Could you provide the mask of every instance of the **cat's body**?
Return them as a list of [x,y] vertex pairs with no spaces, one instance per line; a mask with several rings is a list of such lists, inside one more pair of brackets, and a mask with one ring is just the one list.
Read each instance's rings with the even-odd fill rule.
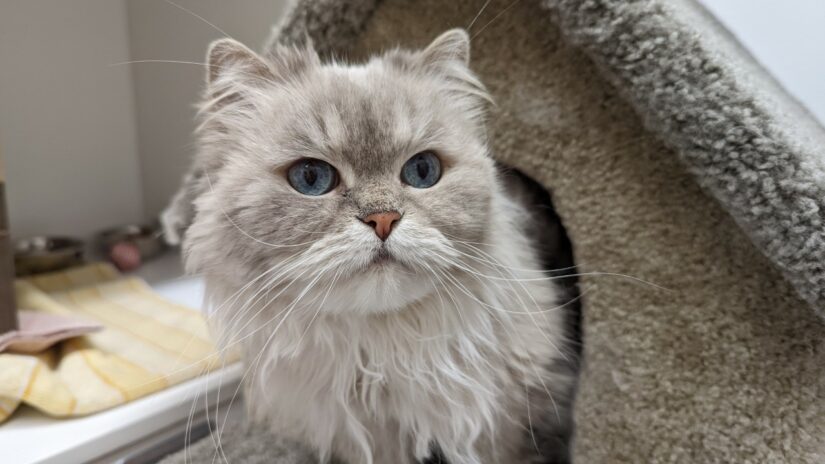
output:
[[251,413],[275,432],[312,446],[323,459],[336,458],[348,463],[410,463],[438,455],[453,463],[563,463],[566,454],[575,350],[570,349],[561,292],[545,272],[541,250],[529,236],[536,230],[534,203],[520,188],[504,185],[518,180],[500,174],[487,153],[481,109],[487,93],[467,68],[468,40],[465,33],[451,30],[422,52],[391,52],[362,66],[324,65],[308,50],[281,49],[261,58],[234,42],[222,41],[210,52],[210,92],[201,133],[201,150],[189,188],[195,204],[194,221],[186,233],[187,267],[204,275],[219,337],[224,344],[240,344],[250,372],[246,390]]
[[[338,312],[338,299],[327,296],[323,287],[303,296],[308,304],[296,306],[290,316],[269,321],[271,329],[259,331],[243,345],[251,363],[263,347],[267,347],[247,392],[256,418],[271,425],[277,434],[292,437],[351,463],[369,462],[363,455],[369,449],[376,463],[409,463],[429,454],[431,445],[438,443],[449,462],[509,463],[551,462],[529,458],[538,455],[530,429],[531,425],[539,443],[544,433],[568,420],[570,373],[552,363],[565,362],[560,351],[565,348],[563,313],[552,281],[542,280],[536,251],[523,234],[528,212],[502,195],[500,204],[492,206],[502,220],[494,222],[487,240],[504,246],[481,248],[502,267],[478,266],[477,272],[503,279],[494,282],[470,273],[451,272],[456,283],[395,311],[373,315],[325,314]],[[207,281],[218,301],[229,299],[243,281],[227,285],[226,281]],[[270,301],[270,308],[288,308],[305,288],[298,287]],[[249,328],[259,328],[273,315],[264,311]],[[279,336],[268,338],[280,323]]]

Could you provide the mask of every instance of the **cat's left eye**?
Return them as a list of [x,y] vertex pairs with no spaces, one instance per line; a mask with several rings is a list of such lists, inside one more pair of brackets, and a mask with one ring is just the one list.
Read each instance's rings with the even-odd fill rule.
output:
[[404,183],[416,188],[428,188],[437,183],[441,176],[441,163],[438,157],[431,151],[423,151],[416,154],[406,162],[402,169],[401,178]]
[[288,170],[287,177],[290,184],[295,190],[305,195],[316,196],[327,193],[336,187],[338,183],[338,174],[336,169],[332,165],[322,160],[307,158],[299,161],[292,165]]

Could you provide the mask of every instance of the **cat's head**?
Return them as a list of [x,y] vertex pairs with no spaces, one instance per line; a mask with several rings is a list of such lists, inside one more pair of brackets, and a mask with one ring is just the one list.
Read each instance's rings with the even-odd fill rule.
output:
[[188,267],[214,280],[240,285],[254,281],[254,287],[283,289],[284,294],[335,311],[385,311],[401,308],[431,293],[459,259],[458,244],[484,242],[490,222],[492,198],[497,188],[494,164],[487,152],[483,115],[489,95],[468,67],[470,39],[463,30],[451,30],[438,37],[427,48],[417,51],[394,50],[357,65],[321,61],[311,48],[278,47],[261,56],[228,38],[214,43],[209,52],[207,98],[203,105],[198,160],[207,186],[196,201],[196,214],[185,240]]

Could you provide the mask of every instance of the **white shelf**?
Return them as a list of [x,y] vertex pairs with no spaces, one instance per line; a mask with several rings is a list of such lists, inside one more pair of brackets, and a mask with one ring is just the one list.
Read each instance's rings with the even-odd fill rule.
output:
[[[186,422],[194,406],[195,417],[202,415],[205,409],[228,401],[235,393],[241,377],[241,368],[238,363],[223,369],[183,383],[121,406],[85,417],[70,419],[53,419],[29,407],[23,407],[4,424],[0,425],[0,461],[4,464],[61,464],[84,463],[111,456],[119,450],[131,447],[161,430]],[[203,284],[200,278],[180,277],[179,257],[175,254],[169,254],[149,263],[137,273],[149,282],[158,293],[169,299],[199,309],[203,298]]]

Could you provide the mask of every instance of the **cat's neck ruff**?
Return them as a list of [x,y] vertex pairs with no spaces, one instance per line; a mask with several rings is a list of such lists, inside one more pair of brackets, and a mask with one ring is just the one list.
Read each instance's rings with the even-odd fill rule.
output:
[[[371,456],[375,432],[368,424],[383,424],[408,437],[418,459],[427,455],[432,442],[437,439],[470,447],[462,449],[447,449],[443,452],[471,463],[476,454],[477,438],[490,432],[502,419],[501,401],[513,395],[512,372],[515,360],[524,377],[540,367],[526,363],[531,358],[553,359],[559,340],[557,313],[552,311],[556,297],[546,283],[536,279],[538,269],[534,254],[508,214],[500,215],[486,245],[475,245],[485,261],[496,265],[479,266],[479,261],[463,260],[461,266],[441,275],[433,293],[402,309],[371,314],[330,313],[311,303],[294,305],[295,295],[282,295],[255,309],[260,313],[251,325],[245,317],[246,329],[237,325],[220,333],[243,330],[245,359],[250,370],[248,393],[253,404],[266,403],[278,394],[277,409],[283,418],[306,414],[310,403],[322,409],[317,420],[278,421],[272,426],[281,434],[286,427],[311,424],[312,429],[297,433],[301,437],[312,436],[322,454],[336,448],[334,437],[343,427],[364,456]],[[325,299],[321,289],[302,295],[308,301],[336,304]]]

